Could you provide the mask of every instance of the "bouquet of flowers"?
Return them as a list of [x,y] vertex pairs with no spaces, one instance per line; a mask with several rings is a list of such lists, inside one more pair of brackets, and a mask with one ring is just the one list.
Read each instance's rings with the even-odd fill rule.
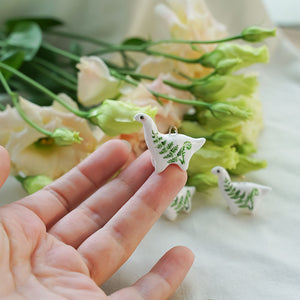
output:
[[[128,38],[119,44],[113,44],[87,36],[63,31],[58,29],[62,22],[53,18],[8,19],[0,30],[0,142],[11,154],[12,174],[17,177],[29,193],[36,191],[68,171],[105,141],[112,138],[126,139],[132,146],[132,160],[140,155],[146,148],[141,124],[133,119],[136,113],[143,112],[154,118],[160,132],[168,132],[170,126],[176,126],[180,132],[193,137],[206,137],[207,143],[192,157],[188,171],[188,184],[201,191],[217,185],[217,178],[210,171],[215,165],[221,165],[232,174],[239,175],[265,167],[266,161],[252,157],[257,148],[257,139],[263,125],[261,103],[258,98],[258,75],[245,69],[253,64],[269,62],[267,45],[254,46],[250,44],[263,42],[265,38],[275,36],[275,30],[252,26],[242,30],[240,34],[228,37],[224,26],[214,19],[203,1],[189,0],[167,1],[156,6],[156,10],[171,34],[167,39],[159,40],[134,37]],[[70,45],[63,49],[48,41],[52,35]],[[87,43],[93,45],[94,49],[88,51],[83,47]]]

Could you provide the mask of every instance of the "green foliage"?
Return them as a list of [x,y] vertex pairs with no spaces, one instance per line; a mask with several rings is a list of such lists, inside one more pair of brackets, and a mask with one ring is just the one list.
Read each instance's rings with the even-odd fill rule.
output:
[[44,31],[54,27],[63,25],[63,23],[62,21],[55,18],[39,17],[25,17],[23,18],[14,18],[8,19],[5,23],[5,28],[8,33],[12,32],[17,24],[20,23],[27,22],[31,22],[35,23]]
[[192,175],[189,174],[187,182],[187,185],[196,187],[197,191],[202,192],[210,188],[215,187],[217,186],[218,182],[217,176],[213,175],[210,171],[206,172],[202,172]]
[[131,37],[127,39],[125,39],[122,43],[122,45],[133,46],[131,45],[135,46],[139,46],[147,44],[149,41],[145,39],[138,37]]
[[15,50],[16,52],[20,51],[24,52],[24,60],[29,62],[33,58],[39,49],[41,45],[42,41],[42,32],[38,24],[31,22],[26,21],[17,23],[13,28],[13,31],[9,34],[6,40],[6,47],[5,51],[10,51]]
[[[24,53],[25,52],[21,51],[9,50],[11,51],[4,52],[1,51],[0,53],[2,52],[2,54],[0,58],[0,61],[14,68],[15,69],[19,69],[22,64],[24,60]],[[8,80],[12,75],[12,73],[6,70],[2,69],[0,69],[0,70],[5,78],[6,79]]]

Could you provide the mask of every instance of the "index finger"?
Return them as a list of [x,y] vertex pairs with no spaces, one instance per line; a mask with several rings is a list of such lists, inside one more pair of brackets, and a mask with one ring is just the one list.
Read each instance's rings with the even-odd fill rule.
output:
[[101,284],[115,272],[129,257],[143,238],[184,185],[186,181],[186,173],[176,166],[172,165],[160,174],[153,173],[143,185],[135,194],[110,220],[107,224],[92,235],[79,246],[78,250],[85,260],[90,270],[92,278],[96,281],[97,284]]
[[109,179],[124,165],[128,158],[130,151],[129,143],[119,140],[110,140],[97,149],[95,152],[90,155],[77,166],[57,180],[43,189],[34,194],[27,197],[17,202],[33,211],[43,220],[47,227],[52,225],[78,205],[105,183]]

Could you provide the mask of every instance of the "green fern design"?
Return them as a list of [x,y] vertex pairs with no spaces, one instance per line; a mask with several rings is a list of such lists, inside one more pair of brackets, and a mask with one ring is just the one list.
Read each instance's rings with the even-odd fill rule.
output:
[[152,135],[153,143],[156,144],[156,148],[160,150],[159,154],[164,155],[163,158],[166,159],[168,164],[180,162],[182,165],[186,163],[185,162],[186,149],[189,150],[192,148],[192,143],[188,141],[184,142],[183,146],[179,148],[179,146],[178,145],[174,145],[174,142],[166,143],[168,142],[161,137],[158,132],[156,132],[152,131]]
[[246,192],[241,193],[241,191],[233,187],[233,186],[230,181],[231,180],[225,179],[225,181],[224,188],[228,196],[237,204],[239,208],[248,208],[249,210],[253,210],[254,206],[254,196],[258,196],[259,192],[257,188],[252,189],[250,193],[246,196]]
[[185,193],[187,194],[184,196],[179,197],[177,196],[172,203],[171,206],[177,213],[181,211],[181,210],[188,211],[190,207],[190,205],[189,200],[191,196],[191,192],[189,190]]

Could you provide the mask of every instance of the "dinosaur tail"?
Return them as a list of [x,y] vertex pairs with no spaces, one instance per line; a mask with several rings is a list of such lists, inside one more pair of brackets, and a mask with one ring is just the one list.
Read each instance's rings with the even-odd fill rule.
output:
[[206,141],[206,139],[204,138],[197,138],[199,139],[195,139],[196,144],[198,148],[199,149],[203,146]]
[[264,186],[261,190],[261,194],[264,196],[271,192],[272,190],[272,188],[267,186]]

